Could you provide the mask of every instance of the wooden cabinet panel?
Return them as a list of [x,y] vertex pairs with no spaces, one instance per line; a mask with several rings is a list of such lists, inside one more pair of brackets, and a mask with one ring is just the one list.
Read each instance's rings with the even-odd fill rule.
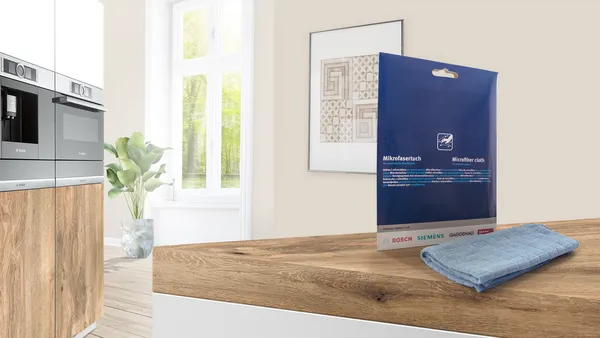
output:
[[103,313],[103,206],[104,199],[103,192],[103,184],[84,185],[56,188],[56,301],[57,321],[56,326],[57,338],[70,338],[82,331],[101,317]]
[[55,231],[55,197],[54,188],[47,189],[7,192],[0,192],[0,337],[23,338],[54,337],[55,305],[54,301]]

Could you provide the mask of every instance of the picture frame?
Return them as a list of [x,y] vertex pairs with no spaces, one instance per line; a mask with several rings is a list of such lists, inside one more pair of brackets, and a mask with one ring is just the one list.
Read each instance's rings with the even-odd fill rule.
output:
[[377,137],[377,109],[379,52],[403,55],[403,20],[390,21],[319,31],[310,33],[309,43],[309,135],[308,170],[312,172],[338,172],[376,174]]

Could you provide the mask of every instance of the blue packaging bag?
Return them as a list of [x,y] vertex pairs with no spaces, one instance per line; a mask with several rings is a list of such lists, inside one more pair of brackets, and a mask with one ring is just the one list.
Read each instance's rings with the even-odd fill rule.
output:
[[379,68],[377,175],[377,206],[378,246],[380,250],[435,244],[457,237],[474,236],[494,232],[496,224],[496,72],[396,55],[380,53]]

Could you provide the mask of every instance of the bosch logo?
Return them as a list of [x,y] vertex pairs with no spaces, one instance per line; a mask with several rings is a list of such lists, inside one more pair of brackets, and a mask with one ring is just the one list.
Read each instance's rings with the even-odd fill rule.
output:
[[410,242],[412,241],[412,237],[398,237],[396,238],[392,238],[392,243],[399,243],[406,242]]
[[84,152],[79,152],[80,157],[81,156],[85,156],[87,154]]
[[478,231],[478,235],[486,234],[494,232],[494,229],[492,228],[488,228],[484,229],[479,229]]
[[24,153],[27,151],[24,149],[17,148],[14,150],[18,153]]

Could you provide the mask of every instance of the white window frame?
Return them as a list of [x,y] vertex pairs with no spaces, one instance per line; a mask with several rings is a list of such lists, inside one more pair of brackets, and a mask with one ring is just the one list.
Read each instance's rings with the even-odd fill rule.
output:
[[[242,49],[239,55],[220,57],[220,41],[223,19],[222,4],[231,0],[189,0],[173,3],[172,24],[171,81],[171,143],[173,147],[171,159],[171,172],[174,179],[175,199],[187,201],[239,201],[243,190],[250,191],[249,181],[251,168],[249,160],[251,156],[252,114],[253,52],[253,1],[242,0]],[[183,81],[184,76],[203,74],[207,77],[206,121],[207,125],[206,144],[206,189],[182,189],[182,155],[183,117],[182,113]],[[221,136],[222,122],[221,98],[222,88],[222,74],[239,69],[242,78],[241,93],[240,188],[220,188],[221,180],[221,156],[222,140]],[[207,5],[211,12],[209,19],[209,33],[210,37],[207,55],[201,58],[188,60],[183,60],[183,13]]]

